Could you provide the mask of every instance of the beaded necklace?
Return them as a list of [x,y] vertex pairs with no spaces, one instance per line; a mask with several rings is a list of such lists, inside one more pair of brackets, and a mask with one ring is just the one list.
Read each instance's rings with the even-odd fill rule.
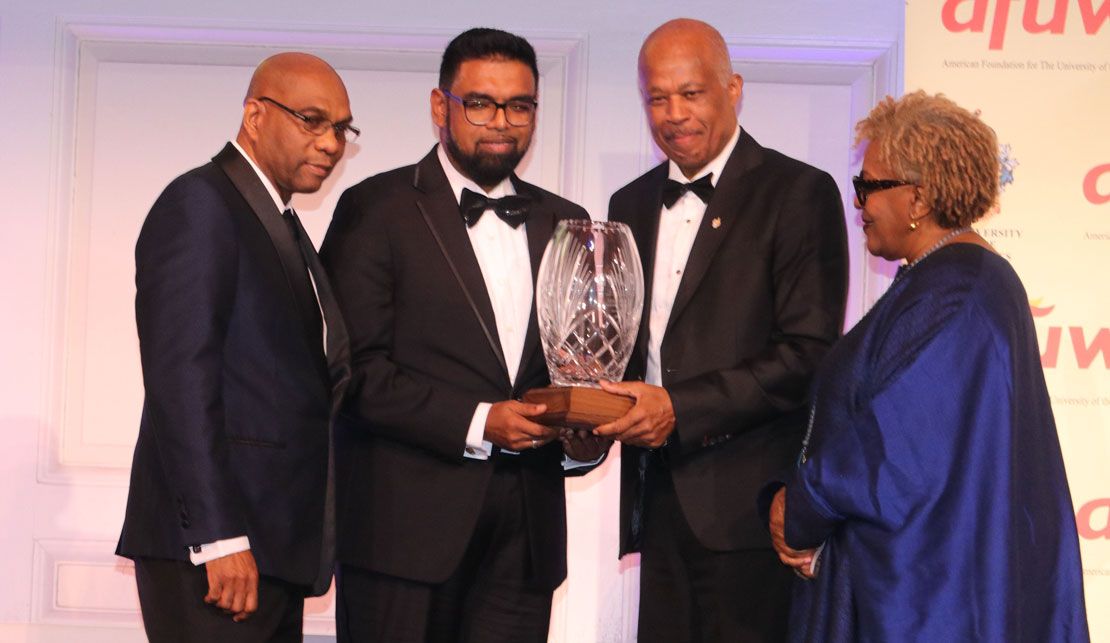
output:
[[940,248],[945,245],[948,241],[957,236],[972,231],[971,226],[967,226],[954,230],[942,238],[916,259],[906,265],[905,269],[900,271],[896,277],[895,281],[923,260]]

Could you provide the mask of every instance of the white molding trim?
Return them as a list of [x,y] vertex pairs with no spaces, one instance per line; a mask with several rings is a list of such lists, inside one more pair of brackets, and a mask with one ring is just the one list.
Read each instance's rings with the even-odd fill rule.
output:
[[640,554],[628,554],[620,560],[622,595],[621,633],[622,637],[620,641],[630,643],[637,641],[638,629],[639,596],[640,578]]
[[324,596],[306,598],[304,609],[304,623],[303,630],[305,634],[316,635],[329,635],[334,636],[336,632],[335,621],[335,587],[333,579],[332,585]]
[[[38,624],[111,626],[142,628],[142,619],[135,587],[133,562],[114,555],[116,543],[112,541],[86,540],[42,539],[33,542],[32,622]],[[334,585],[325,596],[305,599],[304,632],[310,635],[334,635]],[[70,594],[68,590],[77,589],[77,594]]]
[[[285,23],[200,20],[158,20],[100,16],[60,16],[56,26],[54,106],[50,148],[56,163],[51,172],[47,263],[48,295],[44,330],[47,371],[41,402],[45,421],[39,443],[37,477],[41,483],[127,486],[131,447],[86,443],[81,422],[85,365],[87,288],[83,278],[88,262],[88,211],[79,200],[90,193],[92,177],[81,173],[78,155],[91,153],[80,144],[82,133],[91,127],[90,96],[95,95],[97,65],[103,62],[167,63],[253,66],[267,55],[295,48],[319,54],[339,69],[437,72],[444,47],[458,32],[450,30],[367,28],[358,30],[325,25],[300,26]],[[547,137],[541,169],[545,186],[575,200],[581,197],[586,96],[587,42],[583,34],[541,32],[524,34],[536,49],[542,84],[554,95],[546,109],[559,117],[540,122],[536,135]]]
[[[35,623],[142,627],[137,595],[134,591],[134,569],[131,563],[114,555],[115,543],[111,541],[44,539],[34,541],[32,582],[31,619]],[[80,591],[70,596],[66,587],[74,587]]]
[[569,618],[568,603],[569,582],[565,579],[553,592],[551,612],[549,622],[548,643],[569,643],[567,639],[568,633],[567,619]]
[[[861,105],[853,105],[853,115],[862,111],[861,119],[885,95],[899,93],[901,89],[900,42],[890,41],[859,41],[808,39],[737,38],[725,37],[733,69],[748,81],[802,84],[853,86],[863,79],[868,90],[861,97]],[[654,145],[647,127],[646,116],[641,109],[640,116],[641,126],[641,171],[647,171],[658,162]]]
[[[754,81],[847,86],[852,93],[851,122],[845,124],[854,137],[854,124],[869,114],[870,110],[886,95],[899,95],[902,90],[903,71],[900,41],[794,40],[749,39],[727,39],[734,68],[740,70],[745,79]],[[860,248],[864,260],[856,267],[857,273],[850,276],[850,282],[861,284],[856,300],[848,302],[848,317],[857,319],[867,312],[889,285],[891,277],[888,267],[868,254],[865,248]],[[854,219],[854,195],[850,189],[841,189],[849,227]],[[858,168],[862,160],[862,150],[849,150],[852,156],[851,167]],[[834,177],[841,186],[850,177]]]

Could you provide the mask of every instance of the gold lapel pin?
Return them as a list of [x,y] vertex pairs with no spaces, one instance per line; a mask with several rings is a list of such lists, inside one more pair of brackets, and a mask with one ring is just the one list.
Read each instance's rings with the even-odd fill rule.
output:
[[721,220],[718,216],[717,218],[715,218],[711,221],[711,225],[713,229],[717,229],[720,228],[721,224]]

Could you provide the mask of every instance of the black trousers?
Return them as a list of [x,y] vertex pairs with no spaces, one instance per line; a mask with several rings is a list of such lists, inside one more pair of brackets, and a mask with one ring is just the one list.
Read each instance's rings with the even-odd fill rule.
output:
[[266,576],[259,576],[258,610],[243,621],[236,623],[219,608],[203,602],[208,589],[206,567],[176,560],[149,558],[135,558],[136,579],[146,635],[151,643],[253,643],[272,642],[289,643],[302,641],[304,597],[308,589]]
[[718,552],[704,548],[691,530],[680,506],[669,473],[665,466],[655,463],[648,471],[641,564],[638,642],[643,643],[701,643],[772,642],[785,640],[791,586],[794,575],[778,558],[773,549],[745,550]]
[[499,456],[475,530],[461,563],[444,583],[430,584],[386,575],[342,563],[336,567],[336,614],[338,642],[346,643],[546,643],[553,591],[537,586],[532,570],[520,473],[513,456]]

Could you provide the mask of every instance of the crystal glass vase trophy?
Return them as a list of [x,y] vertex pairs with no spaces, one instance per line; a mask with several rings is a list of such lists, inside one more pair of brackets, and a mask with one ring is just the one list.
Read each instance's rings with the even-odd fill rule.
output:
[[627,224],[570,219],[559,223],[544,253],[539,270],[536,289],[536,302],[540,336],[552,386],[527,392],[524,401],[547,404],[547,412],[537,420],[547,425],[577,428],[592,428],[620,417],[634,404],[631,398],[607,393],[599,388],[599,380],[620,381],[634,349],[643,309],[644,283],[642,267],[635,242]]

